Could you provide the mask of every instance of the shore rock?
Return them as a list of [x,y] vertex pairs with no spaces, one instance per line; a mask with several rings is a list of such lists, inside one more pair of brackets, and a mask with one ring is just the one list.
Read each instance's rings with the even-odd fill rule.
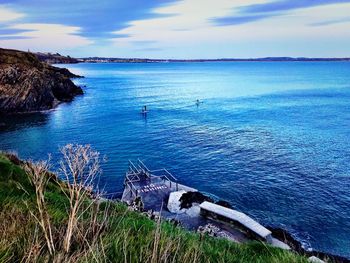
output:
[[184,190],[180,190],[182,191],[172,192],[170,193],[167,206],[168,210],[172,213],[181,214],[179,213],[183,213],[186,211],[183,209],[181,209],[181,204],[180,199],[182,196],[182,195],[186,193]]
[[222,200],[218,200],[220,201],[215,202],[215,204],[225,207],[231,209],[233,209],[233,207],[229,202]]
[[83,93],[82,89],[74,84],[70,78],[79,77],[73,74],[66,69],[54,67],[39,61],[37,57],[31,53],[13,50],[4,49],[0,49],[0,113],[17,113],[46,110],[51,109],[61,102],[67,102],[72,101],[75,96]]
[[181,209],[184,208],[188,208],[192,207],[192,203],[196,203],[200,204],[205,201],[213,202],[213,200],[209,197],[199,192],[187,192],[183,194],[180,199],[181,205],[180,204]]
[[219,235],[217,234],[221,231],[220,228],[212,224],[209,223],[204,226],[200,226],[198,227],[197,232],[202,234],[206,234],[210,236],[215,237]]
[[268,227],[268,228],[272,233],[272,235],[290,246],[293,251],[297,252],[297,253],[308,257],[317,258],[327,262],[342,263],[350,263],[350,260],[346,258],[328,253],[326,253],[318,251],[311,251],[305,250],[300,242],[295,239],[292,235],[285,230],[280,228]]
[[326,262],[314,256],[312,256],[308,258],[308,261],[312,263],[324,263]]

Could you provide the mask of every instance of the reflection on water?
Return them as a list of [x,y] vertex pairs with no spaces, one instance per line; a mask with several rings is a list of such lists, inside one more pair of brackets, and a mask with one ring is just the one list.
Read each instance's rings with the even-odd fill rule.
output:
[[[87,85],[84,96],[77,97],[72,103],[63,104],[49,113],[12,116],[0,119],[7,125],[0,128],[0,148],[16,150],[23,158],[45,159],[48,153],[52,153],[53,162],[59,159],[58,148],[70,142],[90,144],[109,160],[102,164],[104,175],[100,185],[108,192],[121,191],[128,159],[141,158],[151,168],[167,167],[181,182],[232,202],[233,206],[247,213],[265,224],[284,227],[313,248],[350,257],[349,243],[350,223],[350,150],[348,146],[350,139],[350,63],[309,62],[305,63],[243,63],[94,64],[67,65],[74,72],[87,77],[76,80],[78,84]],[[146,117],[139,113],[141,108],[146,104],[149,111]],[[204,102],[196,106],[196,99]]]
[[15,114],[13,115],[0,115],[0,132],[9,132],[11,131],[24,129],[29,127],[46,125],[48,121],[49,116],[50,117],[49,112],[42,113],[38,112],[38,113]]

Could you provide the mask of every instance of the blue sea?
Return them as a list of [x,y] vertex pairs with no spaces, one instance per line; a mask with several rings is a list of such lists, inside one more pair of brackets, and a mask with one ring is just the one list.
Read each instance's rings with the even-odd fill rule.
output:
[[[6,124],[0,128],[0,149],[17,151],[22,158],[44,159],[51,152],[54,163],[60,158],[59,147],[69,143],[90,144],[107,159],[102,165],[104,169],[100,187],[111,193],[123,191],[123,179],[129,160],[141,159],[151,168],[167,168],[183,183],[228,201],[236,208],[250,215],[266,225],[285,228],[308,248],[350,257],[350,62],[210,62],[205,63],[78,64],[61,66],[86,77],[74,81],[80,85],[85,85],[85,95],[77,97],[73,102],[64,104],[49,112],[5,117],[1,117],[0,122]],[[139,113],[144,104],[150,109],[146,117]],[[196,106],[197,98],[203,102]]]

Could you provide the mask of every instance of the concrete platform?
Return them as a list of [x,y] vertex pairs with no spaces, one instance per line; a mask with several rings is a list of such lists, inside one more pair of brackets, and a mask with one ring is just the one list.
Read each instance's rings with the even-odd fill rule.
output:
[[268,241],[269,242],[271,242],[271,231],[266,228],[254,220],[250,217],[243,213],[238,211],[221,206],[210,202],[205,201],[201,204],[200,205],[201,210],[203,210],[228,219],[237,222],[257,235],[262,238]]
[[[137,196],[141,197],[144,205],[144,209],[158,211],[163,210],[167,203],[170,193],[180,190],[189,191],[198,191],[196,189],[180,184],[175,181],[176,180],[168,171],[164,169],[152,171],[150,170],[141,162],[138,166],[131,163],[128,173],[127,173],[122,197],[122,201],[130,204]],[[169,177],[172,177],[172,181]]]
[[248,229],[252,231],[272,245],[278,247],[285,249],[290,249],[287,245],[271,236],[271,232],[254,220],[243,213],[208,202],[204,202],[201,204],[192,204],[198,207],[198,212],[196,213],[196,208],[190,213],[183,212],[179,213],[171,213],[167,208],[168,201],[169,197],[172,192],[193,192],[198,190],[179,183],[166,169],[150,171],[140,160],[135,164],[130,162],[128,171],[125,178],[124,185],[124,190],[121,201],[131,205],[136,198],[141,198],[144,210],[148,211],[151,210],[160,213],[161,217],[165,219],[173,219],[179,221],[184,228],[196,231],[199,227],[203,227],[209,224],[218,228],[216,236],[228,239],[232,241],[241,243],[246,242],[251,240],[251,235],[241,228],[225,222],[201,215],[200,210],[204,209],[222,216],[230,218],[242,224]]

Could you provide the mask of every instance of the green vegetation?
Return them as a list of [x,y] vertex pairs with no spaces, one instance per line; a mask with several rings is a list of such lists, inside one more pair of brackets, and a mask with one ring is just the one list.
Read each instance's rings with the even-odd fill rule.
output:
[[19,64],[24,65],[30,67],[34,67],[43,68],[43,65],[34,54],[28,52],[18,51],[19,50],[4,49],[0,48],[0,64],[7,64],[12,65]]
[[246,244],[237,244],[221,239],[217,239],[186,231],[167,222],[156,222],[149,219],[144,214],[129,211],[126,206],[120,203],[104,202],[94,202],[86,195],[83,203],[81,216],[76,217],[76,223],[69,248],[67,252],[63,243],[69,220],[69,202],[67,192],[68,187],[56,179],[54,175],[47,173],[43,174],[48,180],[44,190],[44,203],[45,207],[41,213],[50,225],[52,234],[54,252],[50,253],[45,237],[45,228],[39,226],[40,212],[38,208],[37,195],[33,182],[25,171],[25,164],[17,159],[14,155],[0,153],[0,262],[123,262],[284,262],[308,262],[305,258],[293,253],[270,247],[263,243],[257,242]]

